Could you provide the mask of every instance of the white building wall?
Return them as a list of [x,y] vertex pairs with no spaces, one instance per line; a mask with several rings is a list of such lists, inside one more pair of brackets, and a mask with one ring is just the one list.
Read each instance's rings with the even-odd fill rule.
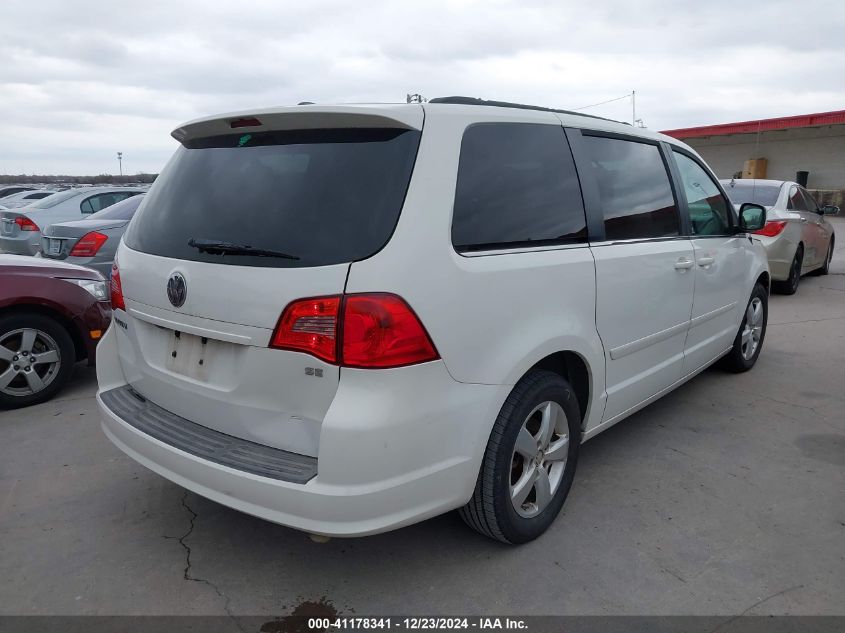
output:
[[740,134],[687,139],[683,140],[701,154],[719,178],[729,178],[742,170],[745,161],[752,158],[766,158],[768,162],[766,178],[778,180],[795,180],[797,171],[809,171],[808,189],[845,189],[845,125],[836,125],[808,128],[796,128],[760,133],[758,142],[757,134]]

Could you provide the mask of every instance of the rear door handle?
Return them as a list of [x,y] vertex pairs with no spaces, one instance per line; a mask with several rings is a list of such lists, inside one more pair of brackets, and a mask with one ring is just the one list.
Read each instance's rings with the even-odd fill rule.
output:
[[697,261],[698,265],[702,267],[706,267],[712,265],[715,261],[714,257],[706,256],[698,259]]
[[693,268],[694,264],[693,260],[686,258],[679,258],[674,265],[674,269],[683,270]]

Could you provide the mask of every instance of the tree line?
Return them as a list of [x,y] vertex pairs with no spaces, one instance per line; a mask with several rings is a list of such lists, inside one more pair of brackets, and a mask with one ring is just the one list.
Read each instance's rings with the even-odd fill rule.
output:
[[102,174],[95,176],[44,175],[28,175],[24,174],[14,175],[0,175],[0,185],[19,184],[53,184],[76,185],[88,184],[97,185],[103,184],[107,185],[114,184],[148,184],[153,182],[158,174],[139,173],[132,175],[121,175]]

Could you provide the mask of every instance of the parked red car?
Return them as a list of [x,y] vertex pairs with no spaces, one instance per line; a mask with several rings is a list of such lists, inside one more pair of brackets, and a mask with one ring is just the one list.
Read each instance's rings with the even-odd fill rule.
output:
[[13,408],[40,403],[52,397],[65,385],[75,363],[84,360],[93,366],[97,343],[109,325],[111,318],[109,283],[97,272],[83,267],[51,260],[14,255],[0,255],[0,407]]

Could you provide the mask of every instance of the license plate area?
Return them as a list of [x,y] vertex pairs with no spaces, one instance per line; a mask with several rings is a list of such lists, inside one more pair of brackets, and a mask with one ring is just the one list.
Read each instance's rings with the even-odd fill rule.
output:
[[164,364],[168,371],[202,381],[208,381],[211,358],[217,354],[221,345],[231,345],[227,343],[179,331],[168,330],[168,339],[167,354]]
[[62,240],[50,238],[48,245],[48,253],[53,256],[57,256],[61,254],[62,248]]

